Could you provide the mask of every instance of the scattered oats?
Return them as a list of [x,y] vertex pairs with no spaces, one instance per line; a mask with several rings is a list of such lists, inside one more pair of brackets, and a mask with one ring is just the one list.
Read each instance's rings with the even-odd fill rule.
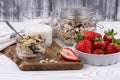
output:
[[47,61],[50,59],[46,58],[46,62]]
[[41,61],[39,61],[41,65],[45,60],[40,60]]
[[45,61],[45,63],[50,62],[48,60],[50,59],[46,58]]
[[49,59],[49,62],[54,63],[58,63],[55,59],[51,59],[50,61]]
[[47,62],[54,63],[58,63],[54,58],[49,60],[47,57],[46,59],[44,59],[40,60],[41,65],[43,63],[49,63]]

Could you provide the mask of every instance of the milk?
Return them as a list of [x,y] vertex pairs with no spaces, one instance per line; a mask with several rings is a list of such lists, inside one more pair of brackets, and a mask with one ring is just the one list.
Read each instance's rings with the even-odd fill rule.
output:
[[37,34],[41,34],[39,35],[43,36],[41,37],[45,39],[45,43],[46,47],[47,47],[51,46],[52,40],[52,30],[50,26],[45,24],[39,23],[35,23],[33,24],[29,24],[25,25],[25,34],[28,35],[33,36]]

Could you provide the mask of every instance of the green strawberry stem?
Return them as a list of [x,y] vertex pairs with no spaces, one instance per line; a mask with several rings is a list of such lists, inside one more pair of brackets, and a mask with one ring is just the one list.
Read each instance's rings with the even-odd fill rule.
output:
[[95,41],[98,42],[102,42],[103,40],[103,38],[101,37],[95,37]]
[[119,47],[120,49],[120,39],[115,39],[115,37],[112,41],[112,43],[113,43]]
[[108,31],[104,31],[104,32],[107,36],[111,36],[112,37],[116,35],[118,33],[114,32],[114,29],[110,29],[112,30],[108,29]]
[[105,55],[106,53],[106,49],[103,47],[101,47],[101,49],[104,53]]
[[80,35],[82,34],[77,33],[76,41],[77,43],[82,40],[85,40],[86,39],[85,36]]

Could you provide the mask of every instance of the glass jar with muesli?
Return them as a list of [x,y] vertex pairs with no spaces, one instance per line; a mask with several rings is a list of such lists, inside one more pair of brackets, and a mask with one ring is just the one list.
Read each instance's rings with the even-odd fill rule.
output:
[[61,10],[60,19],[60,21],[58,27],[58,36],[62,41],[63,43],[68,44],[73,44],[76,40],[76,38],[79,33],[81,36],[84,31],[89,31],[87,30],[92,31],[94,31],[96,28],[95,23],[94,25],[92,18],[91,19],[92,14],[91,16],[91,12],[88,8],[84,8],[84,7],[82,8],[72,8],[74,9],[65,8]]
[[45,44],[45,40],[40,36],[42,35],[36,35],[32,37],[30,36],[26,36],[22,39],[18,39],[17,42],[16,51],[19,58],[23,60],[29,60],[30,61],[39,60],[43,54],[44,54],[46,49]]

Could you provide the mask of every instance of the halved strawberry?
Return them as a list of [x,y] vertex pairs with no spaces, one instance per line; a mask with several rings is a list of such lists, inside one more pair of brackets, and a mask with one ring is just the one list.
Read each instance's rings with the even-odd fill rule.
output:
[[92,47],[92,43],[88,40],[83,40],[79,41],[79,42],[77,46],[77,49],[82,52],[89,53],[91,53]]
[[108,29],[108,31],[103,32],[105,33],[105,34],[103,38],[104,38],[104,40],[109,42],[110,44],[114,38],[114,37],[117,33],[114,32],[114,29],[110,29],[112,30]]
[[93,54],[105,54],[103,53],[105,52],[100,49],[95,49],[93,52]]
[[71,49],[69,48],[63,48],[61,52],[60,53],[63,59],[68,60],[74,61],[78,61],[79,59],[75,52]]
[[113,39],[113,42],[108,45],[106,50],[107,52],[107,54],[112,54],[120,51],[120,39]]
[[88,31],[84,32],[83,36],[85,36],[87,40],[91,41],[93,43],[95,39],[95,37],[101,37],[101,34],[93,31]]
[[95,41],[93,45],[94,50],[95,49],[99,49],[104,48],[105,50],[106,46],[105,40],[104,42],[102,38],[103,37],[97,38],[96,36]]

